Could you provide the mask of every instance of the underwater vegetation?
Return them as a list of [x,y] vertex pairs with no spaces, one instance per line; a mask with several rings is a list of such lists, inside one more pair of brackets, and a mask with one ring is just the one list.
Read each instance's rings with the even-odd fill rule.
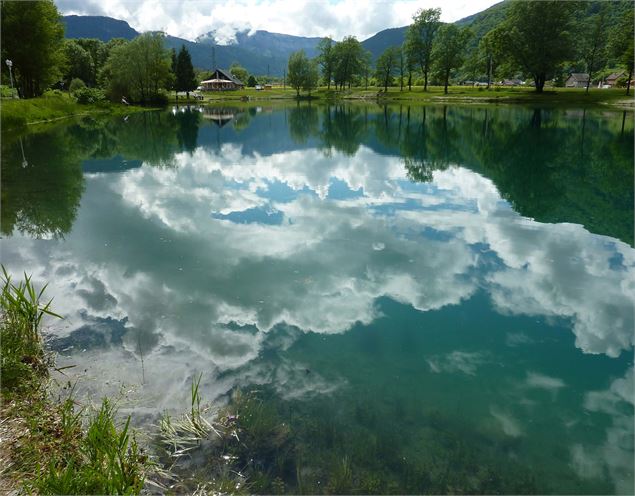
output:
[[[393,494],[411,493],[424,494],[530,494],[550,492],[534,473],[508,457],[518,440],[490,439],[487,451],[478,447],[470,429],[435,411],[426,414],[425,428],[413,432],[405,425],[401,433],[382,430],[368,410],[357,408],[357,418],[343,422],[347,415],[333,415],[325,405],[323,412],[304,412],[301,402],[274,400],[265,389],[233,392],[227,405],[216,411],[201,407],[197,391],[199,378],[193,382],[192,411],[175,419],[165,416],[161,420],[161,433],[157,441],[161,451],[159,459],[175,477],[167,487],[178,492],[219,492],[269,494]],[[406,450],[403,436],[416,436],[418,450]],[[214,420],[205,420],[207,414]]]

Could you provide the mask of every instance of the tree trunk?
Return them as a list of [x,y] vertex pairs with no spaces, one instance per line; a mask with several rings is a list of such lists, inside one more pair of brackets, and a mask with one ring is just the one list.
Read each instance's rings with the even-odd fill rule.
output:
[[408,85],[409,91],[411,91],[412,81],[412,72],[409,72],[408,81]]
[[534,76],[536,91],[538,93],[542,93],[545,83],[546,76],[543,74],[537,74]]
[[491,54],[488,58],[488,72],[487,89],[490,89],[491,84],[492,70],[492,58]]
[[444,94],[448,94],[449,77],[450,71],[448,70],[445,75],[444,90]]
[[629,73],[626,90],[626,95],[630,95],[630,87],[632,79],[633,71],[632,67],[629,71]]

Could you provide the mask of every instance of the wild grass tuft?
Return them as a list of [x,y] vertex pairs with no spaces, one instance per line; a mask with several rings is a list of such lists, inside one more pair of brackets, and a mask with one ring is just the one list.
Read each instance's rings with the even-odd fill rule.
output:
[[0,341],[1,347],[0,372],[3,388],[13,389],[30,381],[34,375],[46,375],[48,370],[42,345],[39,329],[44,314],[60,318],[62,317],[50,310],[51,300],[42,304],[42,299],[46,286],[37,291],[30,276],[24,275],[24,281],[14,284],[6,269],[2,265],[0,303],[1,316],[0,325]]
[[[142,490],[144,479],[144,464],[148,459],[141,451],[130,429],[130,416],[119,429],[115,421],[116,410],[109,400],[104,399],[99,410],[88,421],[85,434],[79,439],[74,452],[61,454],[52,457],[47,465],[39,470],[31,488],[42,494],[137,494]],[[74,428],[79,417],[71,410],[66,417]]]

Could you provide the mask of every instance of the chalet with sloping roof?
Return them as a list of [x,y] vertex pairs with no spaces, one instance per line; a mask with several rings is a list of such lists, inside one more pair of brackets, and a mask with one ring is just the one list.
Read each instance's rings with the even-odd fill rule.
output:
[[244,84],[239,79],[235,77],[228,71],[217,68],[213,71],[210,79],[200,82],[200,89],[203,91],[221,91],[236,90],[244,88]]
[[605,84],[609,86],[610,87],[616,87],[618,79],[619,79],[625,75],[625,71],[620,71],[610,74],[605,80]]
[[565,82],[565,86],[568,88],[585,88],[589,80],[589,75],[586,73],[571,73],[569,77]]

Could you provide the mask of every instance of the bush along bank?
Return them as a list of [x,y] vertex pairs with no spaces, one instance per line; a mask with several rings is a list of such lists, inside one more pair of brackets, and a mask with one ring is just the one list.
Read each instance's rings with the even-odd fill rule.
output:
[[3,131],[23,128],[27,125],[51,121],[76,116],[98,113],[107,113],[115,115],[124,115],[140,111],[149,110],[148,106],[144,107],[114,103],[105,100],[101,90],[90,88],[80,88],[72,94],[58,90],[52,90],[47,92],[41,97],[29,99],[3,99],[0,103],[0,123]]

